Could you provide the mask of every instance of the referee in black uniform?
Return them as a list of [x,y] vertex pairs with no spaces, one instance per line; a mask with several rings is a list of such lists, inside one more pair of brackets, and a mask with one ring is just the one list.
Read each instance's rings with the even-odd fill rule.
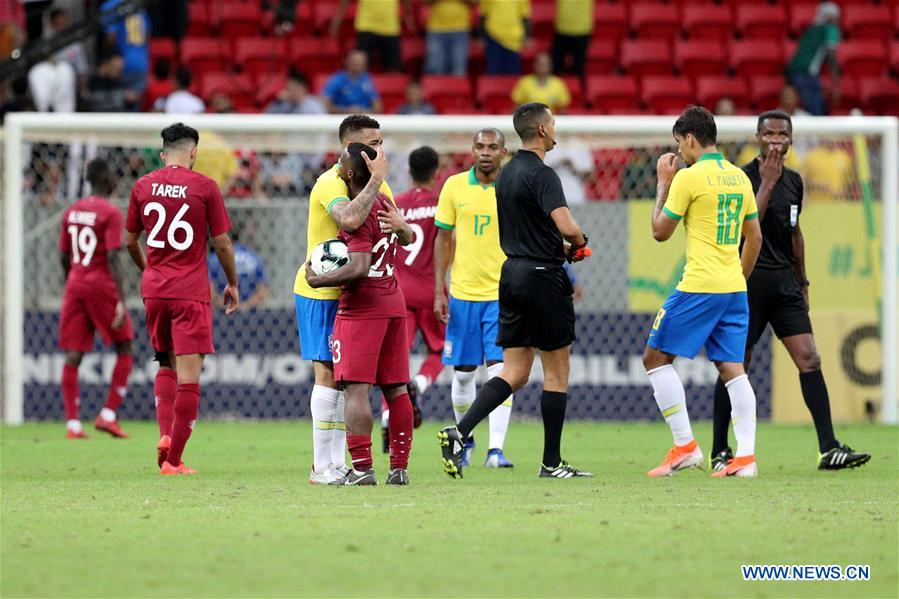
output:
[[570,345],[575,338],[575,318],[572,299],[573,289],[563,266],[564,260],[577,261],[585,258],[587,240],[569,211],[558,175],[543,162],[545,154],[555,146],[555,119],[546,104],[528,103],[517,108],[513,115],[513,125],[523,146],[502,170],[496,184],[500,244],[507,258],[502,268],[499,286],[500,309],[497,344],[503,348],[503,372],[482,386],[475,400],[457,426],[445,427],[438,435],[442,449],[445,472],[454,478],[462,475],[461,459],[464,441],[475,427],[508,397],[527,383],[536,352],[540,350],[544,373],[541,410],[544,426],[544,451],[539,476],[553,478],[590,477],[591,473],[578,470],[560,458],[560,444],[567,399]]
[[[752,349],[770,323],[798,368],[802,395],[813,419],[819,442],[818,468],[822,470],[836,470],[861,466],[871,458],[869,454],[856,452],[836,440],[831,417],[828,393],[815,344],[808,312],[808,281],[806,277],[804,243],[799,221],[803,198],[803,181],[797,172],[783,166],[784,158],[792,143],[792,123],[789,115],[780,111],[770,111],[759,115],[756,136],[761,155],[742,168],[752,183],[756,195],[763,237],[763,243],[755,268],[747,282],[750,320],[745,361],[748,369]],[[714,435],[711,466],[714,471],[722,469],[733,456],[727,440],[731,413],[730,399],[720,377],[715,388],[714,411]]]

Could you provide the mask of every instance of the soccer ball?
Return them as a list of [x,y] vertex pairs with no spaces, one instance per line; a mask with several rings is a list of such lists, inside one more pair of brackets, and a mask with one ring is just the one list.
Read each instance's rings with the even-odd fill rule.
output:
[[349,260],[347,244],[337,239],[331,239],[323,242],[315,247],[310,258],[311,266],[313,273],[317,275],[322,275],[338,269],[346,264]]

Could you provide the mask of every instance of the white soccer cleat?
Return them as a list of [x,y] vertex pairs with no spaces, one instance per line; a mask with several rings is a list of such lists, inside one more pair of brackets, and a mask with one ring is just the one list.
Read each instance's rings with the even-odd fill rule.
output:
[[310,473],[309,480],[309,484],[318,485],[328,485],[340,479],[343,476],[338,471],[331,467],[327,468],[322,472],[316,472],[313,466]]

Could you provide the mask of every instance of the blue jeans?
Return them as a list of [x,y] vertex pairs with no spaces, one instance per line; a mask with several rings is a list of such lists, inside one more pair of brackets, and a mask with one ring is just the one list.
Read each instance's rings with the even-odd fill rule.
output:
[[485,34],[485,58],[486,62],[485,69],[486,74],[491,75],[521,75],[521,54],[508,49],[501,45],[489,36]]
[[791,82],[796,88],[801,100],[803,106],[811,115],[820,116],[828,115],[828,107],[823,92],[820,77],[806,73],[791,73],[790,78]]
[[456,32],[426,32],[426,54],[424,70],[429,74],[442,74],[458,76],[465,76],[467,71],[469,48],[469,31],[458,31]]

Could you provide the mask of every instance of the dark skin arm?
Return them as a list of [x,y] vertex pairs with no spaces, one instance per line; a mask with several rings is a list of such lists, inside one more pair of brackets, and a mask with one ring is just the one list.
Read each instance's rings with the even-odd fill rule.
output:
[[64,275],[64,284],[66,281],[68,276],[71,269],[71,255],[67,252],[60,252],[60,262],[63,269]]
[[435,315],[440,321],[444,323],[448,322],[448,302],[445,289],[446,275],[452,260],[452,231],[444,228],[438,228],[434,246],[433,263],[435,271],[435,294],[434,309]]
[[146,257],[140,242],[140,232],[136,233],[127,231],[125,235],[125,245],[134,263],[141,272],[146,269]]
[[237,311],[239,306],[238,277],[234,252],[232,243],[228,234],[224,233],[213,238],[213,245],[218,258],[222,266],[226,276],[227,284],[222,293],[222,302],[225,307],[226,314],[230,315]]
[[378,210],[378,219],[382,232],[392,234],[396,234],[398,241],[401,246],[407,246],[412,243],[414,235],[412,229],[406,222],[400,213],[396,209],[392,202],[387,202],[387,210]]
[[371,264],[371,253],[355,252],[349,252],[349,262],[342,267],[329,273],[321,275],[315,275],[312,270],[310,261],[304,265],[304,270],[306,281],[312,288],[331,287],[337,287],[360,280],[368,276]]
[[771,147],[767,154],[761,162],[760,167],[761,182],[756,197],[759,216],[759,221],[764,218],[771,196],[773,190],[779,180],[782,173],[784,158],[784,154]]
[[123,324],[125,316],[124,299],[125,296],[123,284],[123,275],[120,254],[120,250],[117,249],[108,251],[108,267],[116,288],[119,299],[116,304],[114,317],[112,324],[112,328],[117,329]]
[[807,274],[805,262],[804,243],[804,238],[801,229],[797,223],[792,235],[792,247],[794,258],[794,269],[802,287],[803,296],[807,307],[809,307],[809,287],[803,283],[807,280]]

